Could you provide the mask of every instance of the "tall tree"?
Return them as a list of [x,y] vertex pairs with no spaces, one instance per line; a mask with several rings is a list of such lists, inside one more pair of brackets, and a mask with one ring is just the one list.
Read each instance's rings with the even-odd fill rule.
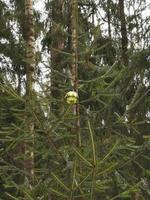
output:
[[32,115],[32,110],[34,106],[33,101],[34,96],[33,93],[33,85],[35,77],[35,40],[34,21],[33,2],[32,0],[25,0],[25,30],[24,35],[26,50],[26,99],[26,114],[25,119],[27,130],[26,128],[28,138],[30,138],[28,143],[25,140],[25,171],[27,175],[26,180],[28,185],[32,187],[32,186],[34,182],[34,123]]
[[[135,15],[128,17],[128,9],[124,14],[125,26],[132,31],[133,46],[125,44],[126,50],[129,50],[130,62],[129,66],[123,55],[123,39],[125,35],[121,31],[121,14],[119,1],[67,0],[45,0],[46,7],[50,12],[40,20],[44,20],[45,28],[40,29],[43,33],[40,38],[45,42],[50,56],[44,53],[39,58],[41,62],[39,66],[41,71],[47,69],[52,73],[46,74],[51,82],[47,83],[41,75],[40,88],[36,86],[36,99],[34,95],[35,51],[35,30],[32,1],[18,0],[0,0],[0,14],[1,18],[0,25],[0,184],[0,196],[3,200],[36,199],[51,200],[60,199],[68,200],[79,199],[93,200],[122,199],[133,200],[149,198],[149,129],[150,113],[149,99],[150,95],[149,74],[150,69],[148,39],[145,37],[149,29],[145,26],[140,25],[142,18],[144,23],[149,22],[139,14],[142,7],[135,8]],[[74,90],[79,93],[80,117],[80,123],[78,123],[79,111],[78,104],[74,106],[74,112],[70,112],[71,108],[65,101],[65,93],[69,90]],[[142,1],[122,1],[125,5],[123,9],[129,4],[134,2],[140,5]],[[18,79],[21,86],[17,92],[15,80],[20,76],[21,71],[21,80]],[[22,153],[17,146],[23,143],[25,148]],[[26,79],[23,73],[24,65],[26,65]],[[42,61],[47,56],[50,64]],[[120,59],[120,46],[122,46],[122,59]],[[24,12],[20,12],[25,2]],[[137,22],[138,32],[134,27]],[[82,146],[79,132],[79,128],[82,139]],[[121,60],[126,67],[122,67]],[[12,24],[18,29],[13,29]],[[25,88],[24,82],[28,83]],[[108,17],[108,6],[110,12]],[[21,169],[24,163],[24,170]]]

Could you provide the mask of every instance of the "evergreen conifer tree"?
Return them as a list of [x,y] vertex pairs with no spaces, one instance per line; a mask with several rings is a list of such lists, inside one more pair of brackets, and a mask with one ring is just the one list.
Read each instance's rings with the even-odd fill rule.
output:
[[[37,13],[31,0],[14,0],[9,2],[5,0],[0,0],[0,120],[0,199],[5,200],[32,200],[36,199],[47,200],[63,199],[68,200],[97,200],[101,199],[106,200],[124,199],[131,200],[149,199],[149,149],[150,109],[149,98],[150,94],[149,75],[150,74],[148,25],[149,17],[144,17],[142,13],[147,9],[147,1],[92,1],[63,0],[44,1],[45,7],[43,11]],[[77,92],[79,97],[77,104],[71,105],[66,102],[66,93],[73,90]],[[39,41],[41,41],[42,51],[36,52]],[[43,19],[41,13],[45,14]]]

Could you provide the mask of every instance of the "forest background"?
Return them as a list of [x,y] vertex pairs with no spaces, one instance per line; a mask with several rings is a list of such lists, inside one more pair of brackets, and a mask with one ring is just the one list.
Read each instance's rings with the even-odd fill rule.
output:
[[[0,0],[0,200],[94,200],[148,200],[150,196],[150,160],[149,156],[150,142],[150,27],[150,5],[149,0],[44,0],[40,2],[31,0]],[[70,91],[75,91],[79,97],[76,104],[67,104],[65,95]]]

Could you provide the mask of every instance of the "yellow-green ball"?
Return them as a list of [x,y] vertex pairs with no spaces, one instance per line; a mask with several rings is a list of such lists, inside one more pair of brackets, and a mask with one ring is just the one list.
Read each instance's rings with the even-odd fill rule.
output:
[[66,97],[65,95],[66,101],[67,103],[72,105],[77,103],[78,99],[78,94],[74,91],[69,91],[66,95]]

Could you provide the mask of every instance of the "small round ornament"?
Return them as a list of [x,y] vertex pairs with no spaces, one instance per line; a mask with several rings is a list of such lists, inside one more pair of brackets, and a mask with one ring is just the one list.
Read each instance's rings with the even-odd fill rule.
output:
[[67,94],[65,95],[66,101],[67,103],[72,105],[77,103],[78,99],[78,95],[77,92],[73,91],[71,91],[67,92]]

